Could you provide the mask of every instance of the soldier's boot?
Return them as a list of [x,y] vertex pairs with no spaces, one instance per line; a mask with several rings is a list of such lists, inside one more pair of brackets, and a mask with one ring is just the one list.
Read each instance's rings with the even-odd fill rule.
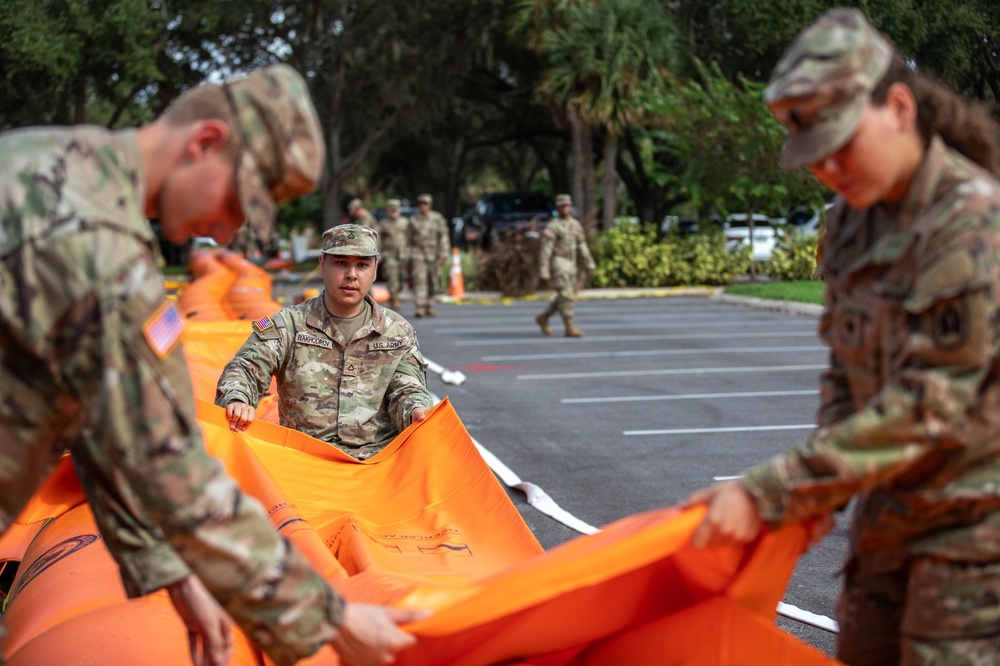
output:
[[565,326],[565,337],[584,337],[584,332],[574,326],[572,318],[564,318]]
[[547,336],[550,336],[552,332],[550,326],[548,322],[549,314],[544,312],[536,316],[535,319],[540,328],[542,333]]
[[394,295],[390,297],[389,305],[392,310],[398,310],[400,306],[400,302],[398,298]]
[[415,317],[420,318],[424,317],[425,313],[425,307],[423,306],[417,306],[416,308]]
[[429,317],[433,317],[437,316],[437,314],[432,305],[428,305],[425,310],[425,314]]

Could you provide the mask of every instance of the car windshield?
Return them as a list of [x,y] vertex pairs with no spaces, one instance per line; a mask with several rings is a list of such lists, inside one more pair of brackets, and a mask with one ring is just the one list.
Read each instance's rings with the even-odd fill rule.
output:
[[549,211],[551,208],[547,198],[543,195],[529,195],[512,196],[494,199],[491,203],[491,214],[500,215],[522,213],[536,213],[542,211]]

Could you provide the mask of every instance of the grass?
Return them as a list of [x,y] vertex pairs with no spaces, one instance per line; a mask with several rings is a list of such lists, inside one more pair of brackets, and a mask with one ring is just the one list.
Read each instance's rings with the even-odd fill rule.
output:
[[774,282],[746,283],[728,286],[723,291],[728,294],[776,300],[783,300],[819,304],[824,304],[823,295],[824,283],[820,281],[790,281],[788,282]]

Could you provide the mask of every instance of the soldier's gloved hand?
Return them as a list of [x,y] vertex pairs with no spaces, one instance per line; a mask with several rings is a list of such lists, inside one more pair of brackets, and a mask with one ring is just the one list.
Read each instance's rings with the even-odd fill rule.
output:
[[331,641],[332,646],[345,665],[356,666],[370,666],[393,663],[397,652],[416,643],[414,636],[399,629],[396,625],[417,620],[430,615],[428,611],[408,610],[354,603],[347,603],[344,609],[344,619],[339,631]]
[[193,573],[167,588],[170,599],[176,611],[187,627],[191,660],[194,666],[228,666],[233,650],[232,620]]
[[226,408],[226,416],[230,423],[231,430],[235,432],[244,432],[255,419],[255,408],[243,402],[233,401],[228,404]]

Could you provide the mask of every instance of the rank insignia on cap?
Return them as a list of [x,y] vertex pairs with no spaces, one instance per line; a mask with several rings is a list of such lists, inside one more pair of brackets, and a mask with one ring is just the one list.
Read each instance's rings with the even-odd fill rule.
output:
[[164,359],[171,353],[178,343],[184,328],[184,321],[173,301],[165,301],[147,320],[143,326],[143,333],[151,349],[160,359]]
[[258,332],[262,332],[274,326],[273,322],[266,316],[265,316],[253,322],[253,326]]

